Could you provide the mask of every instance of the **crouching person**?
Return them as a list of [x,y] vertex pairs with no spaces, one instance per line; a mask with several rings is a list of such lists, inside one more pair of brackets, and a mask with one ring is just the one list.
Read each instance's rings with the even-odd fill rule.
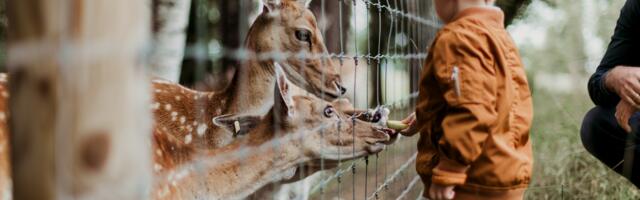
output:
[[434,0],[437,14],[446,24],[436,37],[421,76],[420,91],[416,113],[403,121],[411,126],[401,133],[410,136],[419,130],[421,134],[418,146],[417,170],[425,185],[424,197],[437,200],[442,199],[522,199],[531,177],[533,162],[529,132],[533,113],[531,96],[524,68],[514,43],[503,26],[504,14],[489,1],[481,0]]

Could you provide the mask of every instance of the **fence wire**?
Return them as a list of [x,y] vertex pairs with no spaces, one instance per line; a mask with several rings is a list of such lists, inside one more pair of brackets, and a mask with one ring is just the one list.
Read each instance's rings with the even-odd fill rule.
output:
[[[357,102],[358,98],[366,98],[365,108],[384,106],[393,111],[394,117],[399,118],[404,117],[410,113],[414,106],[417,95],[417,89],[416,85],[421,64],[427,57],[428,46],[435,32],[442,25],[435,21],[429,4],[421,1],[403,0],[398,1],[380,0],[376,2],[369,0],[339,0],[339,23],[343,22],[343,6],[350,3],[352,10],[352,27],[353,46],[350,52],[346,50],[344,36],[345,30],[340,29],[340,51],[336,53],[313,55],[306,54],[302,55],[291,52],[276,52],[255,56],[267,59],[285,59],[295,55],[302,59],[306,57],[318,57],[338,59],[341,67],[345,67],[345,62],[351,62],[349,66],[353,67],[353,94],[352,101]],[[351,199],[380,199],[383,195],[388,198],[395,194],[399,198],[406,198],[417,181],[415,174],[411,167],[415,161],[415,149],[410,148],[406,149],[407,144],[411,147],[415,146],[415,139],[398,139],[395,145],[403,145],[399,147],[388,147],[385,151],[373,156],[345,163],[339,162],[339,167],[334,173],[326,174],[324,179],[313,185],[310,193],[320,199],[328,197],[344,199],[349,190]],[[390,97],[390,89],[396,82],[410,81],[413,85],[404,92],[403,97]],[[367,28],[364,33],[358,33],[358,21],[357,6],[361,3],[366,9]],[[370,90],[368,86],[363,90],[358,87],[358,68],[364,65],[366,83],[372,85],[373,101],[369,101]],[[358,36],[366,38],[366,46],[358,46]],[[387,192],[391,186],[404,188],[394,193]],[[402,166],[389,166],[391,162],[402,162]],[[407,157],[404,162],[392,157]],[[350,178],[351,184],[345,185],[345,178]],[[358,96],[359,91],[365,93],[365,97]],[[369,171],[370,163],[374,164],[372,172]],[[398,71],[404,72],[402,76],[398,76]]]

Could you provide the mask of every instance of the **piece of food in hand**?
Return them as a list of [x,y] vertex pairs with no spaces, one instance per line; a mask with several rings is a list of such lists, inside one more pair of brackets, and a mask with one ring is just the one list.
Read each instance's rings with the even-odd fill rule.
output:
[[401,131],[407,129],[409,126],[406,124],[400,121],[389,120],[388,122],[387,120],[387,127],[391,129],[393,129],[397,131]]

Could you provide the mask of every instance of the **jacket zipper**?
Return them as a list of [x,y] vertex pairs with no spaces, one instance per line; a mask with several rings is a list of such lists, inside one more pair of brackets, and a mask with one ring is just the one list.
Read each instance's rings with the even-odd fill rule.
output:
[[455,92],[456,96],[461,96],[460,84],[459,77],[459,68],[456,66],[453,67],[453,68],[451,80],[454,82]]

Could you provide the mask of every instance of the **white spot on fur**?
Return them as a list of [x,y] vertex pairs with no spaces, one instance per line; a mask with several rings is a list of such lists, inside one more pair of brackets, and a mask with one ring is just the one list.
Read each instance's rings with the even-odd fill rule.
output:
[[158,156],[162,156],[163,153],[162,152],[159,148],[158,150],[157,148],[156,153]]
[[190,144],[192,140],[192,135],[191,134],[187,134],[185,137],[185,144]]
[[154,169],[157,173],[158,172],[163,169],[162,165],[161,165],[157,163],[154,164]]
[[0,112],[0,121],[5,121],[6,117],[6,116],[5,112]]
[[181,99],[181,97],[179,96],[175,96],[176,101],[180,101]]
[[158,197],[162,198],[168,195],[169,194],[169,190],[168,186],[164,185],[166,186],[164,187],[158,191]]
[[184,124],[186,120],[186,117],[185,116],[181,116],[180,119],[179,118],[181,124]]
[[152,109],[155,110],[159,109],[160,105],[158,102],[154,102],[156,103],[152,104]]
[[214,93],[209,93],[208,95],[208,99],[211,99],[213,97]]
[[164,106],[165,110],[170,111],[172,109],[172,105],[171,104],[167,104]]
[[194,126],[198,125],[197,124],[197,122],[195,121],[191,124]]
[[191,125],[187,125],[187,130],[188,132],[192,132],[193,131],[193,127]]
[[2,91],[1,95],[3,96],[1,97],[8,98],[9,96],[9,95],[6,91]]
[[222,111],[219,107],[216,111],[216,115],[221,115]]
[[175,179],[173,180],[178,180],[178,181],[184,178],[188,175],[189,175],[189,171],[185,170],[183,170],[181,171],[175,175]]
[[174,117],[175,117],[179,114],[178,113],[174,111],[175,112],[171,112],[171,116]]
[[197,130],[196,131],[198,136],[203,136],[205,132],[208,128],[209,127],[205,124],[201,124],[197,126]]

